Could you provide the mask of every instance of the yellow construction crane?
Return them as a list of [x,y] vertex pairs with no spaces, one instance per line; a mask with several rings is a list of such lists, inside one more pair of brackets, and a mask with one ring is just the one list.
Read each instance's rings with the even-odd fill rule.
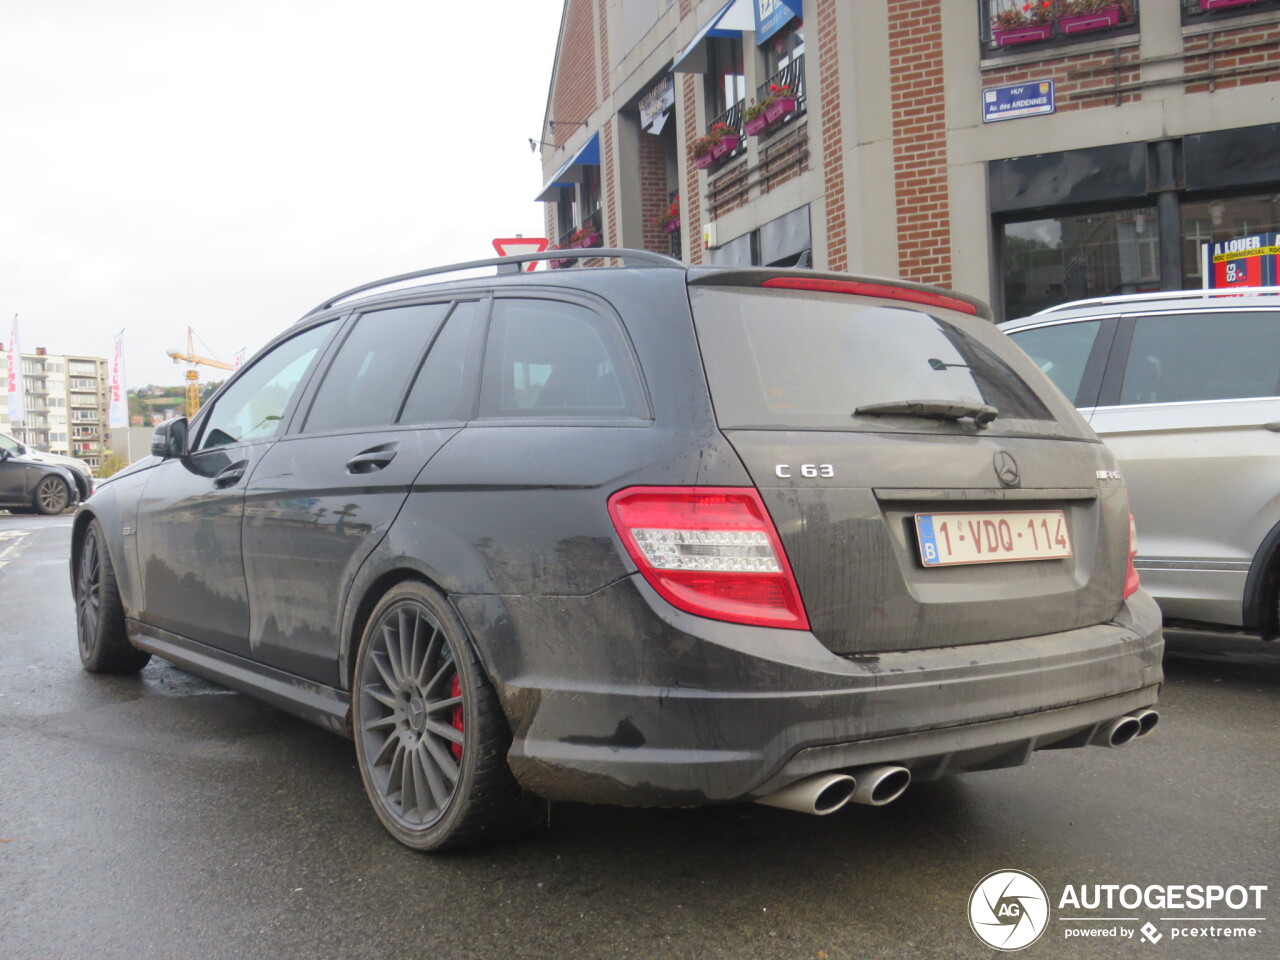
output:
[[174,359],[174,363],[185,362],[189,364],[185,374],[186,384],[186,417],[193,418],[200,408],[200,390],[198,380],[197,365],[203,365],[230,371],[235,369],[233,364],[198,355],[194,352],[194,331],[188,326],[187,347],[185,353],[175,348],[167,351],[167,355]]

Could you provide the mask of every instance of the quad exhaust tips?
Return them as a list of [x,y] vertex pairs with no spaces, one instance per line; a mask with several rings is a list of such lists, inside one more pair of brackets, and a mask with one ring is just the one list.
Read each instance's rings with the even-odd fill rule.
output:
[[1094,735],[1090,744],[1114,748],[1125,745],[1150,733],[1159,721],[1159,713],[1152,709],[1142,709],[1127,715],[1119,717],[1103,725]]
[[910,783],[911,775],[907,768],[896,765],[880,765],[856,770],[851,773],[830,773],[813,776],[793,783],[779,791],[757,800],[761,804],[820,816],[834,813],[851,801],[874,806],[883,806],[899,798]]

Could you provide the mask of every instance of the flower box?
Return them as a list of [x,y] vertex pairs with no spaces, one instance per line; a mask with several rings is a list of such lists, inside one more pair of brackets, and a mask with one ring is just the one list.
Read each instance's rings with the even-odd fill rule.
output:
[[726,135],[721,138],[712,149],[711,154],[714,160],[718,160],[730,153],[738,149],[740,142],[740,138],[736,135]]
[[699,156],[695,157],[695,166],[699,169],[705,169],[711,166],[716,159],[711,150]]
[[744,122],[744,132],[749,136],[753,136],[758,135],[768,128],[770,122],[764,111],[756,116]]
[[599,246],[601,237],[598,233],[592,233],[572,242],[570,246],[576,249],[584,249]]
[[1258,0],[1200,0],[1200,6],[1203,11],[1208,12],[1219,9],[1248,5],[1258,2]]
[[1119,25],[1120,19],[1120,4],[1115,4],[1090,13],[1070,14],[1062,16],[1058,19],[1059,29],[1065,35],[1109,28]]
[[997,46],[1005,46],[1046,40],[1050,38],[1052,33],[1052,23],[1044,24],[1030,24],[1009,29],[997,28],[993,29],[993,38]]
[[663,227],[664,232],[668,234],[672,234],[680,230],[681,225],[679,220],[675,219],[667,221]]
[[765,115],[769,123],[773,123],[794,112],[797,105],[797,99],[794,97],[780,97],[768,106],[765,111]]

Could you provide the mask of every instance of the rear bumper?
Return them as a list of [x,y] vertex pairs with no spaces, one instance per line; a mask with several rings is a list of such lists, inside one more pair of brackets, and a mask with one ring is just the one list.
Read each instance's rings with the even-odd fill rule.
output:
[[514,732],[509,764],[523,787],[547,798],[632,805],[685,806],[755,798],[814,773],[885,762],[907,765],[918,779],[1024,763],[1036,749],[1083,745],[1102,722],[1157,702],[1163,646],[1158,607],[1140,590],[1112,623],[1033,638],[851,658],[834,656],[807,632],[730,625],[678,612],[652,593],[643,581],[630,577],[585,598],[453,597],[497,685]]

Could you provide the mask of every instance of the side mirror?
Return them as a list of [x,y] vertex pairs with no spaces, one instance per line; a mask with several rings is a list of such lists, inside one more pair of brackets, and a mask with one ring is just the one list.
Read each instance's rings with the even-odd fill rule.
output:
[[11,455],[10,451],[6,448],[0,446],[0,461],[7,460]]
[[187,455],[188,423],[186,417],[177,417],[164,422],[157,426],[153,435],[151,447],[151,455],[165,459],[181,458]]

